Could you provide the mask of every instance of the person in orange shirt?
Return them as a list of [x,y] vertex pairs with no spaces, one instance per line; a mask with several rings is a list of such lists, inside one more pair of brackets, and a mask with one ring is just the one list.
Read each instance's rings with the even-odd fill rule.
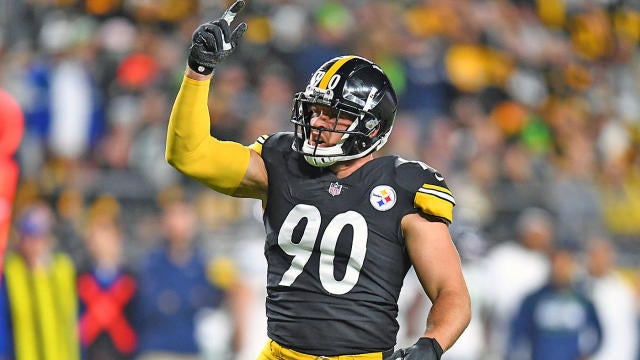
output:
[[18,166],[13,157],[21,141],[24,130],[24,115],[17,101],[6,91],[0,89],[0,283],[2,280],[2,274],[4,253],[8,237],[11,218],[11,211],[17,185],[19,172]]

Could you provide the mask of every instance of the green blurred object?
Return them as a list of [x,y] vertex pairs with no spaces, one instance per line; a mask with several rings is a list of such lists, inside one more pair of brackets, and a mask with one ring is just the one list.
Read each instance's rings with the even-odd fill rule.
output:
[[377,62],[389,78],[395,90],[398,95],[403,94],[406,88],[406,83],[407,83],[405,70],[403,65],[399,59],[395,57],[388,57],[384,59],[378,59]]
[[523,142],[532,153],[537,154],[544,154],[548,153],[552,145],[551,134],[550,130],[544,121],[544,119],[537,115],[533,114],[529,114],[527,117],[526,123],[522,131],[521,136]]
[[315,18],[319,26],[326,30],[333,32],[342,32],[348,29],[353,21],[353,19],[349,9],[342,4],[335,2],[328,2],[321,5],[316,11]]

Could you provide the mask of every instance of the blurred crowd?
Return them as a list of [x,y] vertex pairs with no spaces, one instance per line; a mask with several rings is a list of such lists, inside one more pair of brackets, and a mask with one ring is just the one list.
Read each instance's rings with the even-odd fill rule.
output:
[[[631,320],[630,330],[614,337],[637,345],[640,232],[640,4],[634,0],[425,0],[375,1],[250,0],[239,19],[248,23],[248,30],[235,54],[217,68],[209,102],[213,132],[219,138],[250,144],[260,135],[289,129],[293,93],[302,89],[309,75],[327,59],[350,52],[375,60],[389,75],[399,95],[399,111],[392,135],[383,151],[426,162],[443,173],[457,200],[451,232],[463,259],[475,309],[473,323],[458,347],[458,359],[500,359],[519,352],[512,320],[525,327],[527,297],[547,284],[563,283],[562,272],[571,269],[571,291],[587,299],[567,307],[578,312],[593,305],[600,316],[599,324],[588,328],[600,349],[627,349],[622,357],[602,353],[593,358],[638,360],[634,346],[609,343],[612,330]],[[146,284],[147,309],[174,315],[155,319],[138,344],[144,350],[163,344],[162,321],[176,321],[181,298],[163,292],[161,284],[190,285],[171,275],[169,263],[205,271],[191,280],[215,284],[209,294],[192,303],[215,310],[180,329],[198,329],[188,346],[163,350],[216,354],[225,346],[240,359],[252,358],[264,342],[262,299],[265,278],[259,203],[222,197],[177,173],[163,159],[167,122],[182,76],[193,29],[221,13],[231,1],[191,0],[0,0],[0,88],[11,94],[24,112],[25,130],[15,158],[20,167],[8,249],[20,254],[25,232],[38,230],[19,220],[39,205],[51,209],[52,248],[66,255],[79,274],[91,270],[102,239],[121,239],[122,248],[106,262],[124,265],[138,285]],[[175,200],[190,208],[196,220],[175,220],[194,240],[182,245],[203,258],[171,254],[167,215]],[[423,325],[414,323],[426,300],[408,290],[401,300],[401,342],[420,332]],[[613,279],[615,290],[600,290],[598,279]],[[545,325],[575,327],[571,320]],[[565,308],[557,306],[549,310],[548,319]],[[627,294],[609,298],[606,293]],[[453,350],[445,359],[456,359]]]

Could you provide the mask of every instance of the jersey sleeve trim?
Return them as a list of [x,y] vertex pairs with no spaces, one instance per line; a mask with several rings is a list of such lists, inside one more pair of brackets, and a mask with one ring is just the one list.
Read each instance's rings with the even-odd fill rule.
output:
[[455,200],[451,191],[446,188],[440,186],[428,184],[424,184],[418,191],[426,194],[430,194],[438,197],[442,199],[451,202],[455,206]]
[[416,207],[426,214],[436,216],[444,219],[448,222],[451,223],[453,219],[453,209],[455,202],[451,192],[447,188],[429,184],[424,184],[416,193],[414,200],[414,203]]
[[265,142],[269,136],[267,135],[261,135],[254,143],[248,146],[251,149],[255,151],[259,154],[262,155],[262,149]]

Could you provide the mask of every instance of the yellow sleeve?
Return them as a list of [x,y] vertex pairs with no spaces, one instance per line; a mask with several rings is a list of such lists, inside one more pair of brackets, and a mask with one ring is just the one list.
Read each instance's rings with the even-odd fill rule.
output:
[[414,206],[419,209],[422,213],[439,217],[446,220],[450,224],[453,220],[453,208],[455,204],[455,201],[451,192],[448,188],[441,186],[425,183],[416,193],[414,200]]
[[240,184],[249,166],[250,149],[241,144],[229,141],[222,141],[210,136],[210,119],[207,105],[210,81],[199,81],[191,79],[185,76],[173,107],[168,127],[166,147],[166,160],[182,173],[199,181],[217,191],[225,194],[232,195]]

